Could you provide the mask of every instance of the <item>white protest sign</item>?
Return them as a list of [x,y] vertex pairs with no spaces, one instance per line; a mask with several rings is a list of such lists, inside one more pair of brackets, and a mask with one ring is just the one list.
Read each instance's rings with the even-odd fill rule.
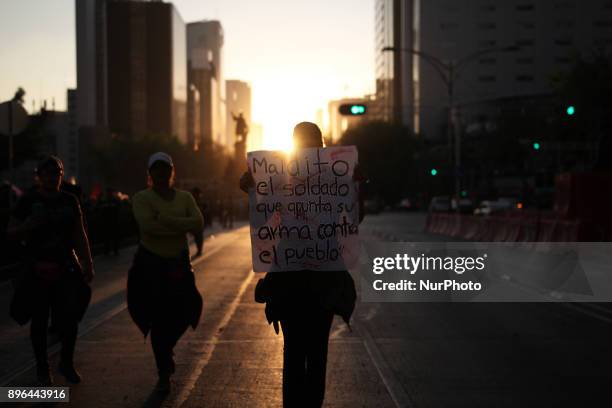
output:
[[345,270],[355,265],[359,255],[358,228],[359,221],[358,184],[352,179],[358,156],[356,146],[338,147],[301,149],[290,153],[278,151],[257,151],[247,153],[248,165],[254,180],[254,187],[249,190],[249,205],[253,268],[255,272],[310,270]]

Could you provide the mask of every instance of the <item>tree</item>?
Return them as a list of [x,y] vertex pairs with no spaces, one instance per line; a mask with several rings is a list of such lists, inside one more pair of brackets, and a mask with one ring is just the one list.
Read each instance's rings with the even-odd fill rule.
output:
[[562,104],[561,111],[570,106],[574,107],[576,113],[570,117],[566,117],[558,132],[565,138],[594,143],[599,146],[599,156],[594,166],[599,169],[612,169],[612,98],[612,61],[609,55],[602,52],[597,52],[588,58],[578,55],[571,70],[566,73],[562,73],[553,78],[555,88]]
[[339,145],[354,145],[358,148],[360,168],[369,181],[369,188],[368,195],[381,197],[388,203],[395,203],[403,197],[420,191],[423,184],[420,175],[425,171],[419,168],[419,153],[422,148],[422,143],[412,133],[408,128],[384,122],[373,121],[363,123],[348,129],[341,138]]

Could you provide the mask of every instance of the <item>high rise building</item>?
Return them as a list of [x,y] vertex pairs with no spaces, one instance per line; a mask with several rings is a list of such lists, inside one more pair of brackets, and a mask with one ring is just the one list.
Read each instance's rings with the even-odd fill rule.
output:
[[233,119],[233,115],[238,115],[242,112],[248,125],[250,126],[252,122],[251,109],[251,86],[246,82],[238,80],[225,80],[226,110],[226,142],[228,146],[233,146],[235,142],[235,127],[236,123]]
[[187,69],[185,24],[174,6],[170,3],[154,2],[110,1],[107,6],[107,17],[108,105],[108,127],[112,133],[129,137],[141,137],[147,135],[159,135],[176,137],[183,143],[187,143]]
[[187,141],[189,146],[193,148],[193,150],[199,150],[201,142],[201,121],[200,116],[201,112],[200,99],[200,93],[197,87],[193,84],[189,84],[188,93],[188,101],[187,105],[188,109],[187,116],[187,124],[188,128]]
[[77,118],[77,126],[103,126],[107,125],[107,96],[106,69],[107,65],[106,54],[106,7],[108,0],[75,0],[77,76],[77,97],[80,102],[78,107]]
[[79,180],[79,160],[80,156],[79,151],[79,138],[77,120],[77,111],[78,107],[77,98],[77,93],[75,89],[69,89],[67,92],[67,126],[66,131],[56,142],[56,147],[58,155],[64,160],[64,166],[65,178],[68,179],[74,178],[75,180]]
[[[447,86],[434,66],[436,61],[428,57],[418,57],[415,52],[425,53],[446,64],[462,64],[454,85],[454,106],[461,110],[470,106],[482,106],[482,102],[493,103],[510,98],[530,98],[552,93],[551,76],[570,69],[573,55],[579,52],[585,54],[597,49],[611,50],[612,8],[608,1],[550,0],[489,0],[460,2],[453,0],[376,0],[376,53],[377,98],[382,102],[384,118],[404,123],[428,138],[444,138],[449,102]],[[383,47],[393,47],[393,51],[382,52]],[[517,50],[511,51],[507,48],[517,46]],[[461,112],[464,117],[469,113]]]
[[203,143],[215,143],[229,147],[226,132],[225,84],[223,78],[223,67],[222,52],[224,40],[223,29],[219,21],[200,21],[187,24],[187,46],[188,78],[189,84],[193,84],[199,92],[200,98],[200,130]]

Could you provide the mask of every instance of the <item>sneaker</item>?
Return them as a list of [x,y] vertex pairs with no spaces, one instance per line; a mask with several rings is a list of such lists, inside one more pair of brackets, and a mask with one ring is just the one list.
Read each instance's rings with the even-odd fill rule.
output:
[[37,380],[40,386],[45,387],[47,387],[53,385],[53,379],[49,366],[40,366],[38,367],[37,368]]
[[71,383],[76,384],[80,383],[82,378],[78,372],[74,367],[73,364],[60,361],[58,369],[61,374]]
[[166,394],[170,392],[171,388],[170,376],[168,375],[160,375],[158,381],[156,385],[156,391],[160,393]]

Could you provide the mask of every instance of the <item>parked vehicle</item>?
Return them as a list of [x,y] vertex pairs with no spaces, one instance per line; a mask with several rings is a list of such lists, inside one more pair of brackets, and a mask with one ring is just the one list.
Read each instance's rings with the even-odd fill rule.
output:
[[479,205],[474,211],[474,215],[490,215],[499,212],[516,208],[517,199],[509,198],[501,198],[497,200],[486,200],[482,201]]
[[429,212],[451,212],[451,199],[447,196],[436,196],[432,198],[429,207]]

